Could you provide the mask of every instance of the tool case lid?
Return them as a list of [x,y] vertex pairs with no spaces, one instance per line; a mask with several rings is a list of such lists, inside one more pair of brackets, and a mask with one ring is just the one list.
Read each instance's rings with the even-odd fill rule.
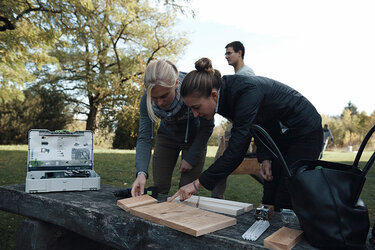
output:
[[52,131],[45,129],[31,129],[28,134],[28,154],[27,165],[28,171],[62,170],[70,170],[93,169],[93,132],[88,130],[71,132],[64,130],[56,131]]

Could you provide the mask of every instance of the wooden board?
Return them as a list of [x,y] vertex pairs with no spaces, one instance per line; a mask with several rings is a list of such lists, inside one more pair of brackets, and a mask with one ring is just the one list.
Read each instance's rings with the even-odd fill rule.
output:
[[[242,202],[227,200],[223,199],[219,199],[207,197],[200,196],[200,201],[206,201],[216,203],[229,205],[233,206],[237,206],[243,208],[245,213],[253,209],[253,204]],[[199,197],[194,195],[190,198],[196,199]]]
[[150,204],[157,203],[158,201],[154,198],[148,195],[144,195],[140,196],[134,197],[118,200],[116,204],[124,210],[128,212],[130,211],[130,209],[135,207]]
[[244,209],[240,207],[237,207],[223,204],[200,201],[201,202],[197,203],[197,200],[191,200],[187,199],[187,200],[181,202],[177,199],[173,200],[192,207],[196,207],[205,210],[220,213],[229,215],[236,216],[240,215],[244,213]]
[[285,227],[282,227],[271,235],[264,239],[264,246],[272,249],[283,250],[288,250],[292,248],[300,241],[302,237],[303,231],[289,228]]
[[255,174],[259,173],[260,167],[260,165],[257,159],[258,158],[244,158],[244,159],[242,162],[231,174]]
[[192,207],[180,203],[170,202],[160,203],[134,207],[129,210],[131,214],[174,229],[194,236],[198,236],[219,230],[236,224],[236,219],[228,216],[222,215]]
[[[235,216],[240,215],[251,210],[253,207],[253,205],[248,203],[239,202],[227,200],[213,198],[200,196],[195,196],[193,195],[192,197],[182,202],[184,204],[191,206],[200,208],[206,210]],[[181,202],[177,199],[173,200],[176,202]]]

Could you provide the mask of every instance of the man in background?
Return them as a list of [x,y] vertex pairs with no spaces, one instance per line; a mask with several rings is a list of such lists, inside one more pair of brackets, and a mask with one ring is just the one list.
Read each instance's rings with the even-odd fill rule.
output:
[[[236,75],[255,76],[254,71],[244,63],[245,48],[241,42],[237,41],[233,41],[225,46],[226,51],[225,54],[225,58],[228,62],[228,64],[234,67],[234,71]],[[226,147],[228,142],[231,135],[230,131],[232,127],[231,123],[226,127],[223,140],[219,140],[219,146],[217,152],[215,156],[215,162],[219,158]],[[212,191],[211,197],[216,198],[224,199],[224,194],[226,187],[226,178],[218,183]]]
[[329,128],[328,129],[328,124],[324,124],[323,131],[323,143],[321,152],[320,159],[322,158],[325,150],[327,146],[329,138],[330,138],[331,142],[333,142],[333,136]]
[[228,64],[234,67],[235,74],[242,75],[251,76],[255,76],[255,74],[253,70],[244,63],[245,48],[244,47],[242,43],[238,41],[234,41],[226,45],[225,49],[226,49],[225,57],[228,62]]

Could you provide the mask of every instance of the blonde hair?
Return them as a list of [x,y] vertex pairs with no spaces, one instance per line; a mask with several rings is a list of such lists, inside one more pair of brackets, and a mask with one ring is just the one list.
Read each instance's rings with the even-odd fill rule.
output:
[[189,95],[194,95],[198,97],[206,97],[210,96],[212,89],[219,89],[221,86],[221,74],[217,69],[213,69],[211,60],[207,58],[202,58],[195,62],[195,66],[196,70],[189,72],[185,77],[182,83],[180,92],[182,97],[191,96]]
[[154,86],[159,85],[163,87],[170,88],[174,87],[178,78],[178,71],[176,66],[171,62],[167,60],[157,60],[150,63],[147,67],[145,73],[144,82],[146,89],[147,101],[146,99],[147,104],[147,108],[148,114],[151,120],[156,121],[157,117],[154,112],[152,106],[151,92]]

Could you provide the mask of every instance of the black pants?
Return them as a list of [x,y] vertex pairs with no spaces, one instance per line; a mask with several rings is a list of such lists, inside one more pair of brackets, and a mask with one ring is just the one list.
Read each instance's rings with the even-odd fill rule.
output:
[[[275,141],[288,166],[301,159],[317,160],[321,151],[322,139],[322,130],[318,128],[318,130],[306,135],[293,138],[294,137],[282,137]],[[264,182],[264,189],[262,203],[265,204],[274,205],[276,212],[282,208],[286,208],[291,209],[292,207],[289,193],[286,186],[287,176],[281,164],[276,159],[272,163],[272,170],[273,180],[269,182],[267,181]]]

